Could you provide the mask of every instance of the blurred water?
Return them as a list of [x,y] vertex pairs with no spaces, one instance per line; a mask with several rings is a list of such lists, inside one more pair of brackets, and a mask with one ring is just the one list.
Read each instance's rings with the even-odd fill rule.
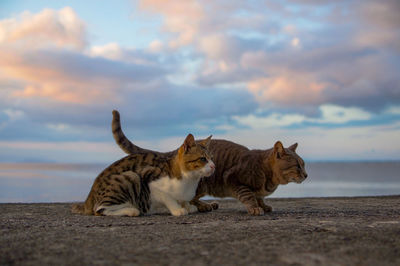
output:
[[275,197],[321,197],[344,196],[368,196],[391,195],[400,195],[400,162],[312,162],[306,164],[306,169],[308,173],[308,178],[300,185],[292,183],[284,186],[279,186],[275,193],[270,196]]
[[[61,202],[84,201],[95,178],[106,166],[101,164],[54,164],[32,163],[0,163],[0,202]],[[319,197],[342,196],[361,196],[394,195],[400,195],[400,162],[328,162],[324,163],[318,162],[306,163],[306,167],[309,177],[301,184],[291,184],[280,186],[271,197]]]
[[96,176],[104,169],[106,165],[92,164],[57,164],[35,163],[0,163],[0,202],[58,202],[83,201],[86,197]]

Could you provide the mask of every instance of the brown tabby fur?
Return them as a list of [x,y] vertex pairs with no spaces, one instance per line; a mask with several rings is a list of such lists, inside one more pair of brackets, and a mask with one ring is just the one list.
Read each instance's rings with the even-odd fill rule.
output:
[[[196,191],[196,196],[192,199],[191,204],[195,205],[200,212],[210,211],[218,208],[218,204],[209,204],[199,200],[206,195],[210,195],[216,197],[234,197],[243,203],[246,207],[249,214],[256,215],[262,215],[263,213],[272,211],[272,207],[265,204],[263,198],[268,195],[274,192],[279,185],[291,182],[301,183],[307,176],[305,169],[304,161],[296,153],[297,143],[288,148],[284,148],[281,142],[277,141],[272,149],[264,150],[251,150],[241,145],[225,140],[211,140],[209,150],[213,155],[213,160],[217,168],[212,176],[201,178]],[[129,154],[133,154],[145,150],[130,142],[123,133],[121,127],[119,113],[114,110],[113,114],[112,129],[114,138],[123,151]],[[177,151],[172,151],[164,154],[173,154]]]
[[[149,184],[163,177],[167,177],[180,180],[183,178],[198,178],[197,181],[202,177],[196,172],[203,168],[211,159],[207,149],[211,137],[196,144],[193,135],[189,134],[184,143],[175,153],[163,154],[146,150],[141,151],[125,157],[113,163],[103,171],[99,175],[95,180],[90,192],[84,204],[75,204],[72,208],[72,212],[90,215],[120,215],[135,216],[149,212],[151,201]],[[118,214],[107,214],[107,208],[122,206]],[[184,177],[187,173],[195,175],[194,176]],[[183,208],[186,202],[181,202]]]

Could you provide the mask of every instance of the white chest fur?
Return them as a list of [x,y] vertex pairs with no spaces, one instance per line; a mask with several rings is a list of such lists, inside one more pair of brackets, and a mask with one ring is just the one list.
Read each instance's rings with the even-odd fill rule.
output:
[[164,200],[162,199],[167,195],[177,201],[190,201],[195,195],[196,190],[199,180],[198,178],[184,178],[180,179],[172,178],[166,176],[150,183],[149,186],[151,191],[151,195],[152,199],[159,202]]

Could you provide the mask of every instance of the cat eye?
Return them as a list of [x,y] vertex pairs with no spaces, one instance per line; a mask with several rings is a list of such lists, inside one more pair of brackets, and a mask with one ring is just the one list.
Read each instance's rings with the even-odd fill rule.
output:
[[199,160],[203,162],[208,162],[207,158],[203,157],[199,158]]

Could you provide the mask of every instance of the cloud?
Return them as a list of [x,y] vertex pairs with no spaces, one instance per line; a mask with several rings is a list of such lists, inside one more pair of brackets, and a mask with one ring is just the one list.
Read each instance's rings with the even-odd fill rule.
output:
[[144,89],[149,82],[157,81],[166,72],[156,64],[156,58],[139,51],[124,50],[114,43],[101,47],[97,46],[84,50],[87,45],[86,27],[84,22],[80,19],[72,8],[66,7],[59,10],[46,9],[36,14],[25,12],[15,18],[5,19],[0,22],[0,83],[6,84],[4,101],[11,100],[19,104],[23,102],[31,104],[53,106],[52,102],[58,102],[83,105],[104,102],[119,103],[125,90]]
[[[111,109],[118,109],[121,113],[124,128],[135,140],[174,139],[189,132],[203,136],[213,133],[242,143],[247,136],[261,142],[264,132],[272,140],[298,135],[307,140],[309,145],[320,133],[327,142],[330,138],[339,141],[333,134],[344,137],[350,143],[352,127],[360,134],[363,127],[369,130],[379,130],[398,121],[398,108],[400,104],[398,5],[396,1],[336,1],[334,5],[321,1],[292,1],[283,3],[278,1],[171,1],[146,0],[138,2],[138,12],[163,17],[160,31],[145,48],[125,47],[113,40],[103,43],[92,44],[87,28],[94,21],[83,21],[72,8],[68,7],[59,10],[45,9],[35,14],[28,12],[0,21],[0,139],[10,141],[40,142],[44,140],[61,142],[88,141],[104,142],[110,140]],[[134,22],[141,24],[139,15]]]
[[204,12],[201,4],[196,1],[191,0],[187,1],[177,1],[175,0],[166,2],[161,0],[145,0],[140,2],[140,7],[143,9],[159,13],[166,15],[164,25],[164,30],[175,34],[178,36],[169,42],[169,46],[172,48],[177,48],[191,43],[195,40],[200,21],[204,18]]
[[[398,15],[399,7],[397,1],[388,0],[377,3],[373,1],[339,1],[333,5],[317,1],[293,1],[285,4],[269,1],[254,3],[235,1],[228,3],[221,1],[206,2],[186,1],[188,7],[182,6],[175,8],[181,1],[171,1],[171,7],[160,1],[142,1],[142,8],[160,14],[165,18],[164,31],[171,33],[169,37],[170,43],[180,43],[176,47],[190,47],[194,49],[193,60],[200,61],[194,74],[193,80],[203,86],[239,86],[251,92],[260,104],[283,110],[297,108],[297,111],[307,114],[316,113],[320,105],[327,104],[346,106],[357,106],[373,112],[379,112],[389,104],[399,104],[400,81],[397,74],[400,68],[398,46],[400,35],[397,27],[399,23]],[[185,26],[173,26],[170,21],[176,21]]]
[[386,114],[400,115],[400,106],[389,106],[385,111]]
[[278,139],[287,147],[294,143],[299,143],[297,151],[306,161],[315,160],[381,160],[397,160],[400,155],[400,146],[397,141],[399,133],[399,122],[388,125],[376,125],[341,127],[329,128],[317,126],[299,127],[294,127],[289,130],[283,127],[255,128],[238,129],[232,130],[225,134],[220,134],[213,137],[218,138],[228,139],[236,142],[253,149],[267,149],[272,147]]
[[[284,114],[278,113],[265,113],[260,111],[259,109],[258,114],[253,114],[242,116],[234,116],[234,118],[238,123],[246,126],[252,129],[286,128],[301,127],[305,125],[310,126],[310,125],[322,127],[336,125],[343,125],[359,121],[369,121],[374,115],[356,107],[344,107],[328,104],[319,106],[319,113],[318,117],[308,117],[304,115],[293,113]],[[387,112],[395,115],[396,109],[389,109]]]
[[237,116],[235,118],[239,123],[247,126],[253,129],[262,129],[273,128],[286,127],[294,124],[298,124],[306,121],[306,117],[302,115],[296,114],[288,114],[284,115],[276,113],[274,113],[264,117],[262,117],[251,114],[243,117]]
[[356,41],[361,45],[380,47],[385,47],[400,52],[400,47],[398,44],[400,41],[400,35],[398,31],[398,26],[400,23],[400,17],[397,15],[400,11],[400,5],[398,1],[394,0],[387,0],[383,1],[370,1],[360,6],[358,12],[360,19],[360,23],[363,26],[355,37]]
[[4,112],[9,118],[12,121],[18,120],[24,117],[25,115],[25,113],[24,112],[20,110],[10,109],[5,109]]
[[369,120],[372,116],[371,114],[359,108],[351,107],[347,108],[339,106],[332,105],[323,105],[320,107],[321,115],[322,119],[313,119],[309,121],[314,121],[320,123],[339,123],[337,124],[346,123],[352,121],[365,120]]
[[[44,20],[53,31],[46,35],[46,41],[56,45],[30,46],[33,29],[18,36],[19,45],[9,45],[5,42],[0,44],[0,84],[4,84],[3,96],[0,100],[2,107],[0,111],[4,115],[1,124],[3,139],[15,139],[38,140],[44,138],[58,141],[80,139],[104,140],[109,137],[109,126],[112,109],[119,109],[129,123],[139,136],[173,135],[179,132],[196,130],[193,126],[209,119],[224,120],[231,115],[240,115],[254,110],[257,106],[248,92],[235,89],[224,89],[216,87],[206,88],[190,85],[178,85],[169,80],[168,75],[180,64],[171,57],[166,59],[164,55],[147,50],[122,47],[116,43],[92,46],[87,42],[85,50],[71,49],[68,44],[58,46],[60,35],[74,35],[74,27],[52,25],[64,20],[65,13],[70,14],[74,21],[81,21],[72,9],[66,8],[59,11],[47,10],[27,16],[33,20],[38,17],[42,24]],[[13,31],[17,31],[31,20],[22,18]],[[13,119],[18,114],[24,114],[19,120]],[[14,32],[10,29],[7,36],[12,36]],[[23,127],[30,127],[29,132],[24,131]],[[40,32],[40,26],[34,28]]]
[[146,51],[142,49],[126,48],[121,47],[118,43],[110,43],[102,45],[91,46],[89,50],[86,54],[92,57],[100,57],[115,61],[138,65],[146,67],[152,66],[154,67],[158,66],[160,69],[160,74],[164,74],[159,66],[158,55],[154,54],[157,49],[161,49],[162,44],[155,41],[150,44],[150,51]]
[[158,53],[162,51],[164,46],[164,44],[159,40],[153,40],[149,45],[149,51],[153,53]]
[[[398,94],[399,88],[395,81],[399,79],[393,70],[399,69],[400,65],[396,60],[396,55],[391,59],[377,50],[368,48],[351,46],[347,47],[333,46],[334,47],[305,49],[301,51],[273,52],[264,51],[248,52],[242,55],[241,64],[246,70],[252,69],[263,72],[262,76],[248,82],[248,89],[253,92],[257,92],[256,97],[261,101],[268,103],[275,103],[295,106],[299,104],[313,104],[316,110],[320,104],[330,103],[338,105],[357,106],[376,112],[382,110],[388,103],[398,104],[400,99]],[[349,67],[348,61],[352,62],[352,67]]]
[[256,79],[248,83],[247,87],[255,96],[260,102],[264,102],[275,103],[280,105],[303,106],[304,104],[321,103],[322,99],[321,95],[324,88],[325,88],[325,84],[314,81],[305,72],[303,75],[298,73],[293,73],[282,76],[267,78]]
[[0,21],[0,44],[4,44],[16,46],[20,45],[24,47],[28,45],[31,47],[40,47],[52,45],[59,47],[69,47],[75,49],[83,49],[86,45],[86,25],[77,15],[72,8],[66,7],[59,10],[45,9],[37,14],[33,14],[28,11],[21,14],[16,18],[6,19]]
[[99,57],[90,57],[83,54],[64,50],[36,50],[32,51],[26,50],[22,51],[9,49],[0,51],[0,65],[4,74],[7,75],[7,79],[12,79],[19,80],[23,85],[23,89],[13,89],[11,93],[11,97],[22,98],[39,98],[63,102],[78,103],[82,104],[87,103],[92,103],[105,100],[117,101],[119,97],[117,92],[121,91],[125,88],[141,89],[143,85],[151,80],[159,78],[164,72],[161,68],[154,66],[150,66],[118,62]]
[[[172,85],[173,84],[166,84],[154,89],[153,93],[149,94],[144,91],[134,95],[127,95],[127,100],[130,104],[121,105],[120,112],[125,124],[131,128],[135,135],[173,135],[179,132],[194,132],[200,134],[209,134],[221,123],[226,121],[233,115],[241,115],[246,114],[255,110],[256,104],[248,92],[236,89],[225,89],[211,88],[207,89],[196,87]],[[207,124],[206,128],[202,129],[203,122]],[[146,132],[149,128],[153,128],[152,132]]]

